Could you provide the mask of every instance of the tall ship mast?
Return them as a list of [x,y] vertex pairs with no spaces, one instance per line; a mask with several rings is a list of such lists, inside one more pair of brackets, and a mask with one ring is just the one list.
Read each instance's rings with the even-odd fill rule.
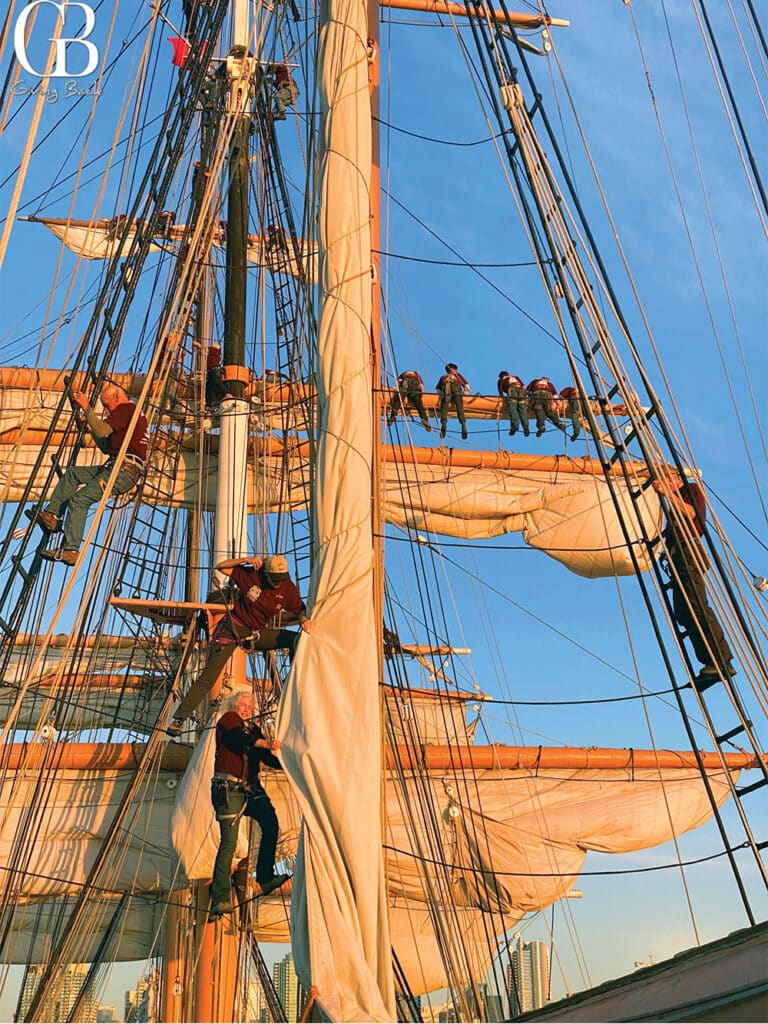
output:
[[[291,943],[305,1020],[508,1019],[526,1010],[512,936],[541,935],[561,972],[548,998],[592,987],[570,900],[587,889],[588,919],[615,921],[622,881],[646,896],[644,930],[674,932],[669,956],[688,945],[697,1001],[726,1000],[727,991],[702,989],[696,966],[726,924],[732,987],[758,999],[750,959],[765,941],[766,658],[761,499],[760,358],[740,332],[753,307],[731,287],[682,73],[678,82],[721,279],[717,293],[695,248],[685,287],[699,284],[744,446],[737,479],[749,482],[748,516],[706,481],[689,394],[678,404],[669,386],[675,339],[655,338],[622,234],[573,100],[569,22],[544,12],[435,2],[271,4],[184,1],[102,11],[85,4],[13,6],[3,36],[2,144],[12,173],[2,185],[3,364],[0,370],[0,650],[3,1005],[19,1020],[83,1019],[120,963],[144,963],[153,980],[152,1020],[256,1020],[256,985],[273,1021],[288,1019],[267,965],[265,943]],[[742,237],[765,267],[766,201],[752,137],[756,102],[746,72],[766,59],[764,39],[751,5],[730,23],[710,20],[703,7],[698,36],[728,126]],[[280,826],[273,889],[258,877],[263,828],[239,814],[231,900],[218,905],[211,889],[221,829],[210,797],[225,717],[246,692],[271,759],[260,776]],[[288,569],[306,609],[285,609],[218,655],[247,590],[232,568],[249,566],[259,601],[268,564]],[[629,11],[635,48],[689,239],[694,236],[647,45],[661,34]],[[519,275],[513,286],[463,246],[503,241],[503,269]],[[482,155],[463,160],[454,127],[480,126]],[[653,203],[637,172],[628,175],[635,202]],[[436,230],[441,203],[462,245]],[[419,283],[411,301],[400,266],[410,260]],[[444,147],[456,163],[419,155],[417,147]],[[664,879],[653,894],[642,888],[651,872]],[[665,329],[688,337],[681,313]],[[725,63],[738,39],[738,76]],[[468,121],[469,88],[481,120]]]

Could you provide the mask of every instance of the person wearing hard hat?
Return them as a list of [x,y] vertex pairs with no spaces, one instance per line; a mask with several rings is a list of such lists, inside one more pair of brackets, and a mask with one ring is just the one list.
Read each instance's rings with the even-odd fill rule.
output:
[[287,559],[282,555],[275,554],[263,559],[258,556],[227,559],[219,563],[215,568],[236,583],[238,595],[216,627],[211,637],[209,656],[201,674],[176,709],[170,731],[176,734],[181,728],[181,723],[193,712],[216,681],[237,647],[250,651],[287,649],[292,661],[300,634],[293,630],[267,625],[280,613],[286,612],[297,616],[301,631],[310,633],[310,624],[305,605],[295,584],[290,580]]

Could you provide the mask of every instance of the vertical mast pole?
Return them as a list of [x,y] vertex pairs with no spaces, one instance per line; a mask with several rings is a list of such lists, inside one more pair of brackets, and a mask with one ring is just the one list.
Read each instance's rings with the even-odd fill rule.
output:
[[373,388],[372,397],[373,434],[372,515],[374,563],[373,585],[374,589],[374,611],[379,640],[377,652],[379,681],[383,681],[383,650],[382,645],[384,566],[384,543],[381,530],[382,432],[381,356],[382,350],[381,299],[381,188],[379,119],[380,97],[379,0],[368,0],[368,32],[369,88],[372,126],[371,141],[370,205],[372,281],[371,286],[371,355]]
[[[255,61],[249,54],[249,0],[234,0],[232,46],[227,60],[228,114],[236,120],[228,160],[227,238],[225,283],[223,357],[223,379],[229,393],[220,406],[221,430],[214,537],[214,562],[245,555],[247,547],[247,493],[248,403],[244,397],[249,376],[245,361],[248,209],[250,115]],[[237,990],[238,944],[236,931],[230,922],[207,923],[207,891],[200,894],[197,908],[199,937],[193,1020],[198,1021],[234,1021]],[[246,661],[244,652],[237,650],[226,671],[233,679],[235,687],[244,687],[246,682]]]
[[221,434],[214,542],[214,561],[245,555],[247,542],[246,491],[246,467],[248,432],[248,405],[244,397],[248,374],[245,362],[248,201],[248,151],[254,60],[248,54],[249,31],[248,20],[248,0],[234,0],[234,37],[227,65],[229,88],[229,114],[237,120],[230,147],[227,207],[227,235],[224,315],[223,376],[229,395],[221,404]]

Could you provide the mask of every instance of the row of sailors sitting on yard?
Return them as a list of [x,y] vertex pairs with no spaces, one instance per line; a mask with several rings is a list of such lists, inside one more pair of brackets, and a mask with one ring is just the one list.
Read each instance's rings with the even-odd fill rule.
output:
[[[558,393],[550,379],[544,376],[535,378],[526,387],[520,377],[503,370],[498,375],[497,390],[506,405],[510,423],[509,435],[514,436],[521,428],[525,437],[529,436],[529,412],[535,417],[537,426],[536,436],[540,437],[545,431],[545,425],[548,420],[565,433],[566,427],[552,402],[558,397],[567,403],[567,414],[571,424],[571,440],[575,441],[580,436],[582,421],[582,404],[575,386],[565,387]],[[463,397],[469,390],[469,384],[455,363],[448,363],[435,388],[439,397],[438,412],[441,426],[439,435],[445,438],[449,409],[454,406],[461,429],[462,439],[468,438]],[[420,374],[413,369],[398,374],[396,391],[391,396],[387,424],[393,425],[400,411],[406,412],[408,405],[415,410],[427,432],[432,430],[425,409],[423,399],[424,386]]]

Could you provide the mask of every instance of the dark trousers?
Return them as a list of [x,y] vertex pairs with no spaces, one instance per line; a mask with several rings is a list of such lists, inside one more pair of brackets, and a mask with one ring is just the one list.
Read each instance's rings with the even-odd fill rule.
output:
[[571,423],[572,435],[572,440],[576,440],[580,435],[582,423],[582,415],[583,411],[582,406],[581,399],[577,397],[568,399],[568,416]]
[[704,577],[698,567],[689,562],[677,549],[673,549],[669,556],[679,577],[679,583],[673,574],[672,579],[673,613],[677,622],[688,634],[697,659],[704,666],[712,666],[713,660],[708,645],[718,662],[714,667],[721,669],[733,656],[719,621],[707,599]]
[[390,400],[388,420],[391,424],[396,419],[398,412],[402,411],[405,415],[407,405],[413,406],[422,421],[427,422],[427,417],[421,391],[416,388],[412,389],[401,385],[397,392],[393,393]]
[[526,391],[516,388],[505,397],[510,423],[510,433],[514,434],[521,426],[526,437],[529,435],[528,416],[528,404]]
[[250,628],[237,623],[233,623],[230,616],[225,616],[216,628],[211,639],[211,649],[203,670],[187,692],[174,713],[175,718],[182,719],[190,716],[216,682],[227,662],[238,647],[251,651],[284,649],[288,650],[290,660],[293,660],[300,633],[285,629],[263,628],[256,633]]
[[552,395],[547,391],[534,391],[532,395],[532,400],[533,410],[536,420],[538,431],[544,431],[546,419],[550,421],[561,430],[565,429],[564,425],[555,411],[552,404]]
[[279,830],[277,817],[273,806],[262,786],[257,782],[250,793],[227,784],[228,799],[223,803],[220,798],[221,790],[215,779],[212,784],[212,801],[220,829],[220,843],[214,867],[211,895],[211,905],[229,901],[233,858],[235,853],[240,819],[243,815],[254,820],[260,825],[262,833],[256,864],[256,879],[261,885],[267,882],[274,876],[274,864]]
[[455,408],[458,421],[464,428],[466,425],[466,421],[463,402],[463,394],[461,386],[457,384],[449,384],[440,392],[439,413],[441,427],[445,428],[447,426],[448,412],[452,403]]

